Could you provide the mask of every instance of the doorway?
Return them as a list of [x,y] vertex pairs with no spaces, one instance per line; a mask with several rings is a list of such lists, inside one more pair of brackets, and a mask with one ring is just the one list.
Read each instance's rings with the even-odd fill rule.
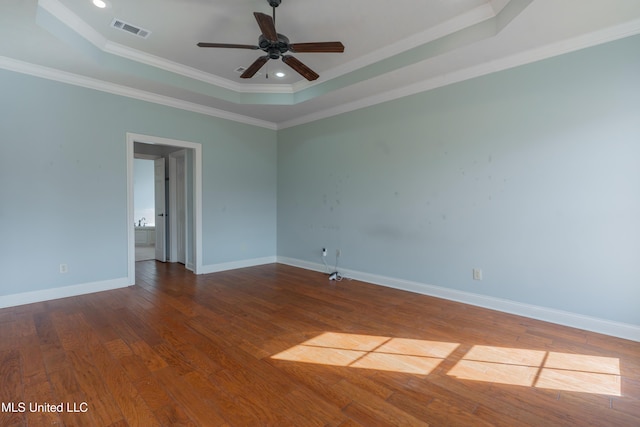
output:
[[186,174],[187,151],[181,147],[152,145],[134,142],[134,217],[135,243],[135,261],[155,259],[162,262],[179,262],[186,265],[187,226],[186,215],[193,210],[185,205],[189,199],[186,198],[187,186]]
[[[155,156],[144,155],[137,152],[134,144],[134,219],[135,241],[135,262],[155,259],[156,225],[156,210],[155,171],[154,162],[157,160]],[[164,183],[164,169],[162,172],[162,179]]]
[[155,248],[155,258],[161,261],[178,262],[182,263],[190,270],[197,274],[202,270],[201,253],[202,249],[201,234],[201,190],[202,184],[201,169],[201,145],[196,143],[128,133],[127,138],[128,227],[128,274],[129,284],[135,284],[135,260],[136,256],[135,241],[140,240],[142,232],[151,233],[148,226],[146,230],[138,226],[139,219],[135,218],[134,199],[134,159],[140,158],[154,160],[154,177],[156,206],[153,220],[146,219],[148,223],[154,223],[153,239]]

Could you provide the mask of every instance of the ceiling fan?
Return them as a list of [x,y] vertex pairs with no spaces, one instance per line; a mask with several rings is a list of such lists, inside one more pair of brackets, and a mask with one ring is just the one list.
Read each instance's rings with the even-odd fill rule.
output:
[[291,43],[287,37],[276,32],[275,23],[275,8],[280,5],[281,0],[267,0],[273,10],[273,17],[255,11],[254,15],[262,34],[258,37],[258,45],[215,43],[200,42],[196,46],[211,48],[229,48],[259,50],[265,51],[266,55],[260,57],[255,61],[241,74],[241,78],[252,78],[268,60],[281,58],[281,60],[309,81],[315,80],[320,76],[296,58],[286,54],[287,52],[298,53],[344,53],[344,46],[340,41],[325,42]]

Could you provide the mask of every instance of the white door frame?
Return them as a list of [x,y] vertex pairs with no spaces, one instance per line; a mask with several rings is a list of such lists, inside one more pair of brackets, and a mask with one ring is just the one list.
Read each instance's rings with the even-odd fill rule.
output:
[[155,259],[162,262],[167,262],[167,225],[167,220],[166,181],[166,160],[163,156],[154,160],[154,196],[155,218]]
[[[186,222],[184,216],[188,210],[186,208],[186,171],[185,167],[186,159],[186,150],[182,150],[173,152],[168,155],[169,172],[169,247],[169,262],[183,262],[186,266],[186,246],[189,241],[186,230]],[[181,227],[178,226],[182,223]]]
[[193,244],[193,272],[200,275],[202,271],[202,146],[198,143],[132,133],[126,132],[127,189],[127,216],[128,256],[128,279],[129,285],[135,284],[135,241],[134,218],[134,181],[133,177],[134,153],[134,142],[150,144],[166,145],[193,149],[193,236],[190,240]]

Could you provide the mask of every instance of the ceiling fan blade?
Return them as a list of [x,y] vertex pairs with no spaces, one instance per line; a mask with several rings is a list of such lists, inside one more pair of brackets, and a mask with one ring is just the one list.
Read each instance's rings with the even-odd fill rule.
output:
[[269,56],[268,55],[266,56],[260,57],[253,63],[242,73],[240,77],[243,78],[249,78],[253,77],[264,64],[269,60]]
[[273,19],[271,16],[257,12],[253,12],[262,33],[264,37],[268,40],[273,42],[278,40],[278,38]]
[[340,53],[344,52],[344,46],[341,42],[337,41],[331,42],[323,42],[301,43],[296,43],[290,44],[290,51],[298,53]]
[[248,49],[255,50],[259,49],[259,47],[255,45],[234,44],[218,43],[213,43],[201,42],[196,44],[198,47],[213,48],[225,48]]
[[284,62],[301,75],[310,81],[316,80],[319,76],[319,75],[293,56],[287,55],[282,55],[282,61]]

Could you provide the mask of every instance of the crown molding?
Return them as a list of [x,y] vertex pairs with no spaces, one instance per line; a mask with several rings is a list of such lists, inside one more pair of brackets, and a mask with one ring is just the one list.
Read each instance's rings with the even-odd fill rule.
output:
[[308,123],[405,97],[474,78],[527,64],[579,50],[640,34],[640,19],[591,33],[513,55],[431,78],[415,84],[410,85],[320,111],[294,119],[277,123],[277,129],[284,129]]
[[[0,68],[146,101],[274,130],[283,129],[296,126],[389,101],[488,74],[619,39],[640,34],[640,19],[632,21],[562,41],[439,76],[372,96],[296,118],[277,123],[262,120],[214,108],[78,75],[0,56]],[[180,74],[188,73],[185,66],[110,42],[56,0],[39,0],[38,4],[66,24],[103,51]],[[436,39],[474,22],[478,23],[498,15],[515,0],[492,0],[490,11],[486,6],[479,7],[416,36],[411,43],[419,45],[427,39]],[[293,93],[334,78],[330,75],[312,84],[305,81],[290,85],[241,85],[230,81],[245,93]],[[340,73],[379,61],[397,50],[407,46],[400,42],[336,69],[331,72]],[[191,68],[192,74],[186,76],[205,81],[213,75]]]
[[240,93],[281,94],[289,94],[293,93],[292,85],[278,84],[249,84],[237,83],[227,79],[154,55],[113,42],[107,39],[72,11],[57,0],[38,0],[38,6],[49,13],[69,28],[88,41],[97,48],[104,52],[180,75],[225,89]]
[[240,93],[285,94],[293,93],[291,85],[279,84],[270,85],[262,84],[240,84],[185,65],[121,45],[115,42],[107,41],[102,50],[107,53],[157,68],[186,77],[236,92]]
[[328,70],[323,73],[322,79],[310,85],[303,81],[292,84],[294,93],[295,93],[307,88],[341,76],[402,53],[413,48],[429,43],[456,32],[497,16],[490,4],[486,3],[469,11],[419,33],[382,48],[376,50],[368,54],[335,68]]
[[29,75],[154,103],[265,128],[272,130],[280,130],[312,122],[423,92],[466,80],[586,48],[640,34],[640,19],[602,30],[510,56],[444,75],[439,76],[414,84],[297,118],[277,123],[262,120],[230,112],[140,90],[62,71],[5,57],[0,57],[0,68]]
[[65,25],[99,49],[107,53],[112,54],[128,59],[198,80],[230,90],[239,91],[241,85],[231,81],[169,60],[118,44],[107,39],[73,12],[57,0],[38,0],[38,6],[49,13]]
[[141,100],[247,124],[274,130],[279,130],[297,126],[412,95],[466,80],[586,48],[640,34],[640,19],[630,22],[521,53],[429,79],[421,82],[349,103],[283,122],[275,123],[229,112],[139,90],[38,65],[0,56],[0,68],[16,72]]
[[[57,0],[38,0],[38,5],[103,52],[111,54],[222,88],[242,94],[293,94],[357,70],[403,52],[438,39],[491,18],[495,18],[497,15],[491,3],[486,3],[427,30],[380,49],[374,51],[355,60],[324,72],[322,77],[313,83],[303,79],[293,84],[253,84],[239,83],[154,55],[113,42],[107,39],[72,11]],[[501,0],[507,3],[515,0]]]
[[0,56],[0,69],[2,69],[45,79],[95,90],[162,105],[246,124],[274,130],[278,129],[275,123],[250,117],[211,107],[185,101],[174,98],[100,80],[26,62]]
[[80,35],[99,49],[104,49],[105,46],[108,40],[69,9],[56,0],[38,0],[38,6],[49,13],[54,16],[60,21]]

